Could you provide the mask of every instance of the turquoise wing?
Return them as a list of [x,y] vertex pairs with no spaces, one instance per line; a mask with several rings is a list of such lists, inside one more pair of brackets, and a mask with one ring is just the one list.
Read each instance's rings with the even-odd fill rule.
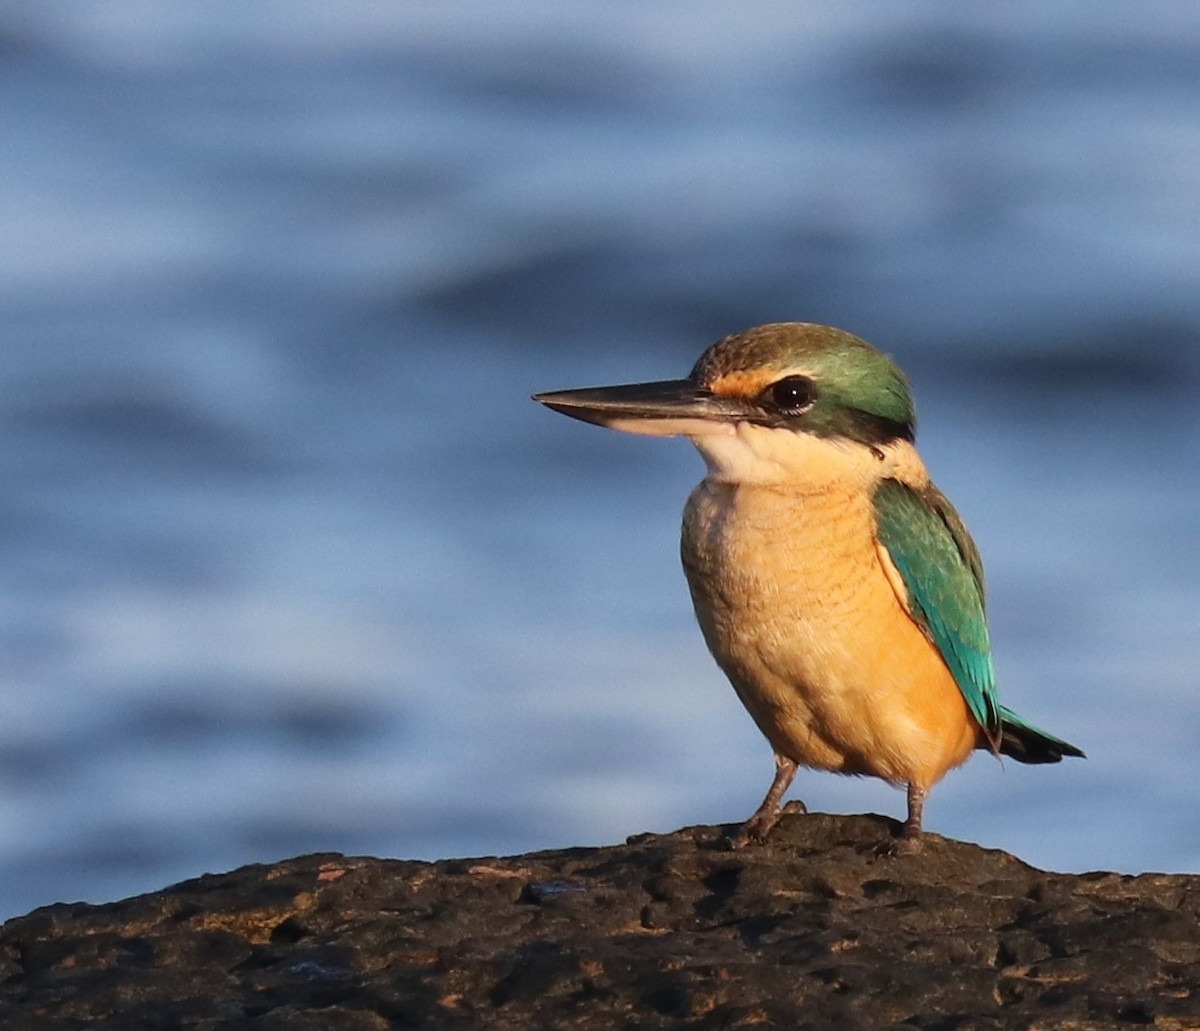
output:
[[999,748],[1002,716],[996,693],[995,678],[985,612],[983,573],[979,553],[963,522],[946,497],[932,483],[919,491],[891,478],[879,483],[873,497],[878,539],[884,545],[905,586],[910,612],[945,660],[973,716],[984,729],[994,748]]

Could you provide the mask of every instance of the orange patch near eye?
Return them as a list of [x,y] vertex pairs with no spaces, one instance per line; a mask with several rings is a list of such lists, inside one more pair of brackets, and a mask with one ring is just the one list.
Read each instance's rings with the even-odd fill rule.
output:
[[722,375],[709,384],[709,388],[713,393],[721,396],[748,399],[757,397],[768,386],[780,378],[780,371],[772,369],[752,369],[750,370],[738,370]]

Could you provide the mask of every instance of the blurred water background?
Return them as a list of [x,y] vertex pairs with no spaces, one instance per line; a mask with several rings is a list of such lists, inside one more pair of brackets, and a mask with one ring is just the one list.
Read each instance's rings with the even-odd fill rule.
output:
[[[465,2],[28,1],[0,3],[0,432],[0,916],[59,900],[106,900],[209,871],[316,850],[429,858],[617,841],[632,833],[748,816],[773,773],[769,751],[702,646],[677,560],[678,513],[703,466],[686,443],[628,438],[571,422],[532,405],[530,391],[683,375],[709,341],[757,322],[795,319],[840,324],[895,354],[916,383],[925,458],[972,528],[987,562],[995,648],[1006,703],[1087,749],[1089,760],[1036,769],[978,757],[932,795],[926,825],[1057,869],[1200,870],[1195,784],[1199,778],[1200,554],[1197,544],[1200,354],[1200,6],[1063,0],[1006,4]],[[903,813],[903,795],[877,782],[804,774],[792,792],[819,810]]]

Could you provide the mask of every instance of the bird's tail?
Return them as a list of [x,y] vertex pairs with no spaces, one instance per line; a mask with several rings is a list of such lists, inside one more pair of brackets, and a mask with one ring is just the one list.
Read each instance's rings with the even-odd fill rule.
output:
[[1086,757],[1082,750],[1026,722],[1007,708],[1000,706],[1001,730],[999,752],[1023,763],[1034,764],[1059,762],[1065,756]]

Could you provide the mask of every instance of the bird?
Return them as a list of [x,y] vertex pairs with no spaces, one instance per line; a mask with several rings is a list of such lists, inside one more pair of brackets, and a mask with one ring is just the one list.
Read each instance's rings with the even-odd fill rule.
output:
[[732,837],[735,847],[766,840],[785,812],[805,810],[802,802],[781,804],[799,768],[876,777],[906,790],[907,815],[884,851],[896,853],[920,848],[925,798],[942,777],[980,749],[1029,764],[1058,763],[1064,756],[1085,757],[1080,749],[1026,721],[999,702],[985,607],[984,574],[979,551],[959,514],[934,483],[915,445],[916,415],[910,383],[893,358],[845,330],[810,322],[764,324],[720,339],[705,350],[685,379],[538,393],[532,399],[571,418],[632,434],[687,437],[705,459],[706,475],[689,496],[683,515],[681,557],[695,612],[706,645],[775,754],[775,772],[766,797]]

